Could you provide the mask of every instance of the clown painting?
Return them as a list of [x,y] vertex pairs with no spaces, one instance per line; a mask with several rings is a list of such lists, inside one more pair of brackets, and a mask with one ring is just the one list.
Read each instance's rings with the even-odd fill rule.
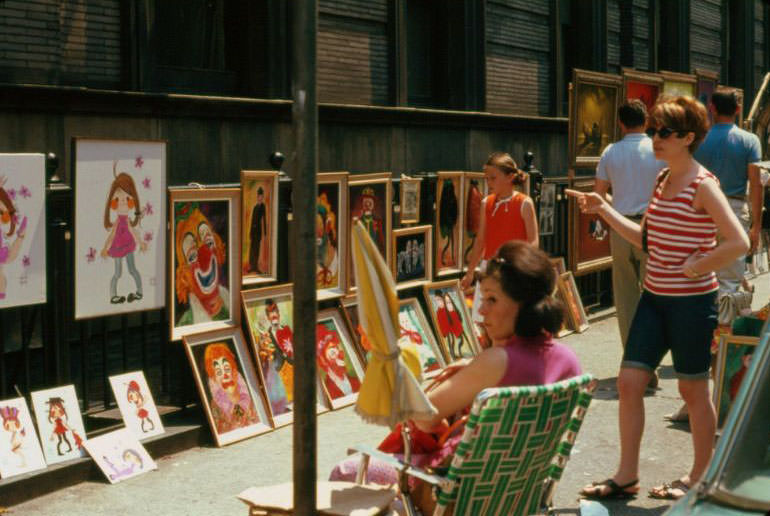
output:
[[156,405],[142,370],[108,377],[109,381],[118,406],[126,426],[140,440],[165,433]]
[[5,478],[44,468],[46,465],[25,399],[21,398],[0,401],[0,477]]
[[45,157],[41,154],[0,154],[0,308],[42,303],[46,302],[45,201]]
[[147,310],[165,306],[165,226],[166,222],[165,201],[165,142],[76,139],[75,190],[75,315],[77,319]]
[[320,173],[317,180],[318,184],[316,223],[317,264],[316,266],[316,284],[319,299],[326,299],[343,295],[346,287],[347,229],[345,222],[347,218],[347,182],[348,174],[344,172]]
[[278,186],[277,171],[241,171],[242,210],[241,214],[242,242],[241,250],[242,278],[244,284],[253,284],[274,281],[277,277],[277,229],[278,207]]
[[269,430],[269,420],[259,394],[260,390],[256,374],[248,358],[240,329],[226,329],[211,332],[185,336],[184,341],[205,410],[216,442],[220,446]]
[[82,446],[85,439],[85,430],[74,386],[69,385],[61,387],[32,392],[31,397],[34,411],[46,461],[49,465],[85,456],[85,451]]
[[436,375],[445,367],[446,363],[428,323],[425,315],[416,298],[399,300],[399,321],[400,333],[399,344],[410,343],[417,349],[424,378],[430,378]]
[[88,452],[105,475],[110,483],[114,484],[156,469],[156,464],[134,434],[127,429],[119,429],[91,439],[84,444]]
[[[349,195],[350,207],[348,231],[358,221],[360,220],[388,265],[391,259],[390,253],[391,207],[392,202],[391,181],[389,172],[379,174],[368,174],[356,176],[349,183]],[[351,290],[354,286],[354,281],[350,249],[347,250],[349,277]]]
[[177,339],[192,332],[229,327],[239,323],[240,315],[236,299],[240,284],[240,273],[239,232],[234,230],[239,211],[239,193],[237,189],[177,190],[171,191],[171,207],[173,214],[171,237],[170,241],[174,247],[170,273],[172,280],[172,339]]
[[359,362],[354,350],[351,337],[344,326],[340,313],[335,309],[328,309],[319,313],[316,332],[317,340],[316,345],[317,355],[318,373],[322,383],[324,392],[333,408],[338,408],[352,403],[356,400],[363,376],[363,369]]

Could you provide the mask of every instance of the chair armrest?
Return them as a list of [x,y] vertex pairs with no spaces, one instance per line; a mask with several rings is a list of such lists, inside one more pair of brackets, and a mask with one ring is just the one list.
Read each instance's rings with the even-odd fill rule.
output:
[[375,448],[364,445],[356,445],[348,450],[360,453],[364,456],[363,464],[368,463],[368,458],[372,457],[389,465],[395,469],[400,473],[404,473],[408,475],[424,481],[432,485],[437,486],[443,490],[449,487],[450,483],[448,479],[428,472],[421,468],[410,465],[392,455],[383,452]]

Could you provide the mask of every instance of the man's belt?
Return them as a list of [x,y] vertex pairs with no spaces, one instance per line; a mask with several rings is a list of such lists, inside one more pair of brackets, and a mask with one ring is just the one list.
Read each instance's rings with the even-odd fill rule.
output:
[[634,214],[630,215],[624,215],[624,217],[625,217],[632,220],[640,220],[642,219],[644,214]]
[[746,200],[746,196],[744,195],[727,195],[727,198],[730,199],[735,200],[744,201]]

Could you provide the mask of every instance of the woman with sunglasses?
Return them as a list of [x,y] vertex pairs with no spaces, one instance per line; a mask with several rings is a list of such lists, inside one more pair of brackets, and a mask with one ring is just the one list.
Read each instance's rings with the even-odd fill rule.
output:
[[[676,499],[682,497],[704,472],[711,457],[716,425],[715,409],[709,396],[708,382],[712,333],[717,323],[717,281],[715,272],[746,252],[749,242],[713,175],[693,159],[692,154],[705,136],[708,124],[706,109],[690,96],[660,99],[649,115],[647,134],[652,137],[655,156],[669,165],[659,175],[647,211],[639,225],[621,216],[600,195],[567,190],[566,194],[574,196],[583,212],[599,214],[621,236],[649,253],[643,291],[632,323],[617,382],[619,401],[620,464],[612,477],[585,487],[580,493],[587,498],[631,498],[639,492],[638,470],[641,439],[645,420],[643,395],[650,378],[665,354],[670,349],[680,392],[689,410],[694,453],[691,470],[680,478],[652,489],[649,493],[654,498]],[[717,232],[723,238],[717,246]]]

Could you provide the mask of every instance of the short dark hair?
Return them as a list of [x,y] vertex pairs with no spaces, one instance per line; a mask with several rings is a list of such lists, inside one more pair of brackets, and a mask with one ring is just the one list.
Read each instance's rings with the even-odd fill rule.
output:
[[738,107],[738,100],[736,92],[733,90],[720,90],[713,93],[711,97],[711,102],[714,106],[718,115],[725,116],[734,116]]
[[647,112],[645,104],[640,99],[632,99],[622,103],[618,109],[618,116],[621,123],[628,128],[636,128],[644,125],[647,117]]

